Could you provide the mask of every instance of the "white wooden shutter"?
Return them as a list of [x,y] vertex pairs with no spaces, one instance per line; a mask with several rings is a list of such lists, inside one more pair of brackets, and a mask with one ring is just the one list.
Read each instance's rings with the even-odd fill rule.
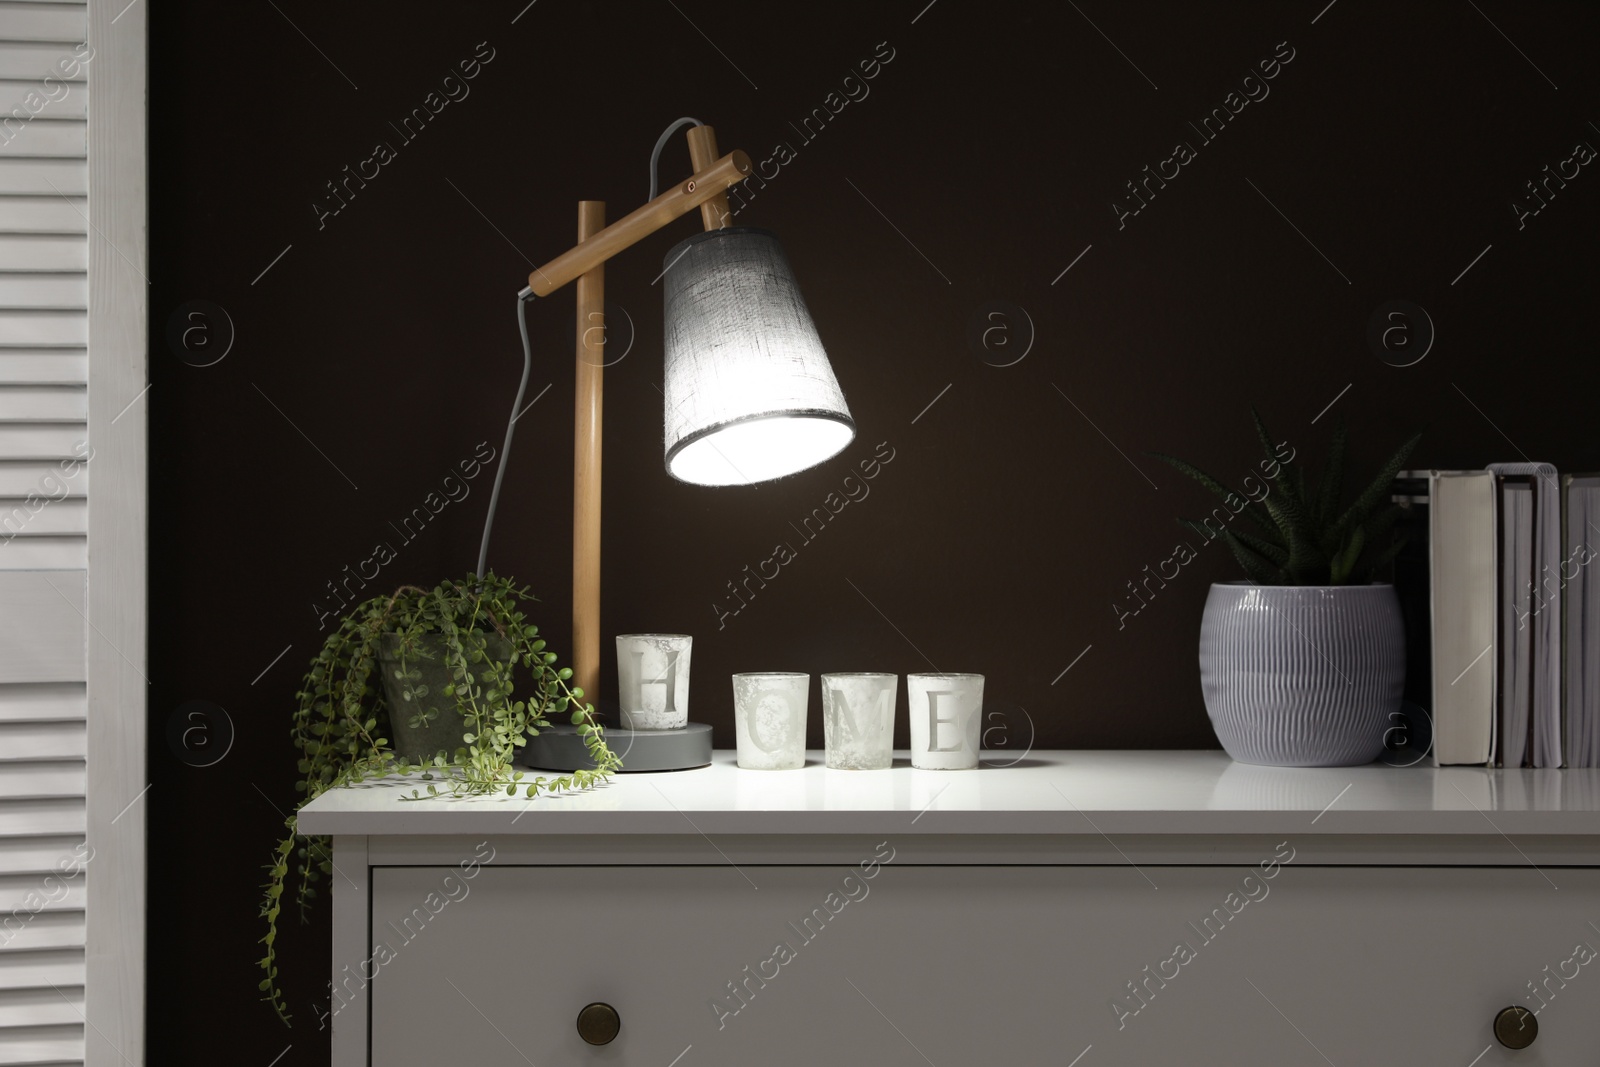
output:
[[85,3],[0,1],[0,1065],[81,1063],[85,1055],[85,900],[93,864],[68,878],[59,867],[81,857],[85,831],[86,727],[85,655],[87,488],[92,464],[73,464],[75,446],[87,439],[88,240],[87,87],[95,62],[79,63],[76,78],[63,78],[55,65],[88,38]]

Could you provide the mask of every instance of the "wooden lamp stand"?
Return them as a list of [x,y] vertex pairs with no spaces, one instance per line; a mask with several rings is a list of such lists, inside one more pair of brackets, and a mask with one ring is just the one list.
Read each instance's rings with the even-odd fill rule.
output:
[[730,215],[725,189],[743,180],[752,171],[748,157],[738,150],[718,158],[713,128],[702,124],[686,131],[694,174],[612,224],[605,225],[605,202],[579,201],[577,244],[529,274],[528,289],[534,297],[545,297],[569,282],[576,281],[576,355],[573,550],[573,622],[571,651],[575,685],[582,688],[585,702],[598,704],[601,638],[600,615],[603,385],[605,357],[604,262],[698,206],[706,231],[727,227]]

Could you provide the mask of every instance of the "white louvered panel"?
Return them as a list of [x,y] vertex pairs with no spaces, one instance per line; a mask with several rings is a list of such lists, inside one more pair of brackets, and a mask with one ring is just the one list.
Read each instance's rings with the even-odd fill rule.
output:
[[51,568],[22,568],[7,565],[12,562],[5,550],[12,542],[22,538],[39,540],[58,537],[84,537],[87,531],[86,501],[81,498],[68,498],[55,499],[43,496],[35,496],[25,499],[0,499],[0,568],[13,570],[24,569],[38,570]]
[[74,864],[85,866],[82,857],[89,855],[83,846],[84,838],[80,835],[0,838],[0,875],[42,875],[72,868]]
[[[86,581],[83,571],[0,571],[0,682],[77,682],[85,680],[84,652]],[[62,795],[58,790],[43,794],[7,792],[6,779],[12,774],[28,773],[23,767],[0,775],[0,796]]]
[[87,17],[84,4],[78,3],[31,2],[7,2],[0,5],[0,23],[6,38],[13,41],[64,42],[80,42],[85,40],[87,32]]
[[17,918],[12,918],[8,936],[4,925],[7,917],[0,917],[0,951],[32,951],[50,949],[83,949],[85,940],[84,911],[78,910],[41,912],[19,922]]
[[[84,422],[88,419],[86,390],[80,386],[43,386],[11,384],[0,386],[0,422]],[[0,311],[0,321],[4,321],[4,313]]]
[[86,826],[85,805],[82,797],[59,799],[0,800],[0,835],[17,836],[50,836],[66,834],[83,834]]
[[[65,83],[83,82],[92,63],[85,65],[80,61],[73,63],[73,44],[57,42],[24,42],[0,41],[0,78],[41,82],[47,74]],[[9,23],[4,11],[0,9],[0,35],[9,36]],[[68,60],[65,69],[73,73],[69,77],[57,64]]]
[[[87,275],[79,272],[57,272],[27,273],[18,271],[0,273],[0,308],[68,309],[83,312],[87,306]],[[0,214],[4,211],[8,198],[0,197]],[[4,224],[0,222],[0,230],[5,230]]]
[[[86,500],[68,497],[57,499],[40,495],[26,499],[0,499],[0,546],[18,537],[33,538],[68,536],[85,536],[87,528]],[[6,568],[9,561],[5,559],[5,547],[0,548],[0,568]]]
[[8,122],[0,117],[0,129],[4,129],[6,135],[0,135],[0,156],[84,158],[88,142],[86,122],[80,119],[62,119],[37,117],[20,124],[14,117]]
[[[88,247],[86,237],[74,234],[0,234],[0,270],[17,271],[83,271],[87,269]],[[9,327],[0,327],[0,337],[10,333]],[[12,340],[8,343],[29,343],[25,341]],[[83,344],[80,333],[78,344]]]
[[[0,346],[0,384],[83,385],[87,380],[87,355],[83,349],[62,348],[58,349],[12,348]],[[5,286],[5,276],[0,274],[0,290]]]
[[54,762],[21,762],[0,767],[0,799],[70,798],[84,796],[86,786],[85,763],[81,760]]
[[56,500],[47,497],[38,496],[21,500],[0,498],[0,569],[53,569],[34,567],[25,568],[9,565],[16,561],[8,557],[7,548],[17,539],[35,539],[85,537],[87,530],[86,500],[67,498]]
[[82,421],[87,420],[87,401],[85,389],[78,387],[40,386],[13,386],[0,389],[0,421],[13,420]]
[[0,196],[0,232],[38,232],[83,234],[87,232],[87,202],[85,197],[63,197],[52,194],[48,196],[24,195]]
[[82,569],[87,566],[87,538],[82,534],[58,536],[22,536],[0,541],[0,570]]
[[82,910],[89,868],[80,868],[75,875],[59,873],[0,876],[0,929],[6,916],[19,911],[23,915]]
[[14,158],[0,158],[0,195],[15,194],[59,195],[69,197],[83,197],[87,191],[87,164],[83,161],[18,157]]
[[[87,93],[84,86],[65,83],[44,87],[37,81],[0,79],[0,115],[14,116],[13,112],[19,108],[22,114],[41,118],[64,119],[84,119],[87,114]],[[46,87],[57,98],[51,101],[43,92]],[[15,120],[11,128],[17,128]]]
[[24,989],[57,986],[82,985],[83,955],[81,951],[55,950],[51,951],[0,953],[0,989]]
[[[40,347],[83,347],[87,340],[87,315],[81,310],[37,310],[31,309],[0,309],[0,346],[33,348]],[[5,256],[7,244],[12,241],[31,239],[12,235],[0,235],[0,257]],[[87,245],[82,238],[73,237],[61,239],[79,245]],[[31,238],[35,240],[54,240],[54,238]]]
[[83,1059],[85,1046],[82,1024],[74,1026],[32,1027],[0,1030],[0,1067],[55,1067]]
[[0,723],[33,721],[44,722],[85,719],[88,710],[84,683],[60,683],[0,685]]
[[74,43],[88,36],[88,10],[85,4],[50,0],[0,0],[0,1066],[81,1063],[84,1057],[86,873],[65,877],[59,865],[78,859],[85,829],[87,726],[86,668],[87,464],[61,462],[76,457],[87,436],[88,249],[87,84],[94,63],[74,59]]
[[[25,497],[31,493],[48,496],[82,497],[86,495],[90,474],[90,464],[62,460],[48,461],[30,461],[0,460],[0,496],[16,498]],[[6,357],[0,354],[0,366]]]
[[0,764],[18,761],[61,760],[80,760],[86,757],[86,730],[84,722],[59,722],[0,723]]
[[84,1004],[84,990],[82,986],[58,986],[53,989],[49,987],[13,989],[0,992],[0,1027],[81,1023]]
[[64,460],[74,457],[74,448],[85,439],[85,426],[81,423],[40,423],[23,425],[13,424],[0,424],[0,455],[10,459]]
[[85,1045],[83,1024],[73,1026],[0,1031],[0,1067],[72,1067],[83,1062]]

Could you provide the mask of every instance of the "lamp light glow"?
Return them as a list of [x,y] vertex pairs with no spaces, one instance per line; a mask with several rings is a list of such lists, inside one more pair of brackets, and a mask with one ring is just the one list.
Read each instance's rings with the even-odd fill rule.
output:
[[665,347],[665,446],[667,471],[678,480],[705,485],[749,484],[797,473],[837,455],[854,439],[854,423],[782,247],[769,231],[749,228],[726,228],[704,232],[681,242],[668,253],[664,275]]

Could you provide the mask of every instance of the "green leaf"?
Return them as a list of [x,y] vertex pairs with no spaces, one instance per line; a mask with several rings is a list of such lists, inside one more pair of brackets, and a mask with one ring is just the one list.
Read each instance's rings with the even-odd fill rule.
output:
[[1350,530],[1363,523],[1386,498],[1390,492],[1395,476],[1403,467],[1407,458],[1420,440],[1423,433],[1419,431],[1401,445],[1385,464],[1378,475],[1361,493],[1334,525],[1335,543],[1341,543]]
[[1284,568],[1291,583],[1300,582],[1310,573],[1326,565],[1326,557],[1318,547],[1307,516],[1300,503],[1293,494],[1279,491],[1269,493],[1262,503],[1277,524],[1280,532],[1288,547],[1288,557]]
[[1284,584],[1284,574],[1268,561],[1246,548],[1232,531],[1224,530],[1222,535],[1236,559],[1252,581],[1258,584],[1269,585]]
[[1152,456],[1161,460],[1192,479],[1222,500],[1231,512],[1235,501],[1244,502],[1240,512],[1263,529],[1271,529],[1273,524],[1267,514],[1247,497],[1224,486],[1214,478],[1190,464],[1160,452],[1150,452]]
[[1387,546],[1388,536],[1397,524],[1408,515],[1407,509],[1399,504],[1391,504],[1365,521],[1360,528],[1364,530],[1367,547]]
[[1257,409],[1252,405],[1250,409],[1254,426],[1265,457],[1270,460],[1276,459],[1277,453],[1276,446],[1271,436],[1266,429]]
[[1357,527],[1349,542],[1342,551],[1335,556],[1330,565],[1330,584],[1337,585],[1345,584],[1365,544],[1365,527]]
[[1237,531],[1229,531],[1241,544],[1266,560],[1275,567],[1281,568],[1287,566],[1290,556],[1289,551],[1278,544]]
[[[530,729],[545,725],[544,711],[557,696],[572,701],[556,660],[519,609],[519,601],[533,599],[526,588],[492,574],[442,582],[429,590],[403,587],[391,595],[373,597],[351,609],[322,643],[295,693],[291,729],[302,804],[331,788],[348,786],[392,772],[421,776],[433,798],[515,793],[523,776],[511,763]],[[276,973],[271,950],[286,880],[299,874],[296,897],[302,920],[318,891],[312,886],[332,870],[326,838],[297,838],[293,815],[286,822],[290,837],[276,842],[259,914],[268,922],[265,996],[287,1023],[282,994],[271,982]],[[436,723],[442,715],[460,715],[472,743],[453,752],[433,752],[416,765],[394,753],[387,735],[395,722]],[[515,666],[526,660],[535,685],[536,702],[512,701]],[[431,687],[423,683],[423,661],[440,661],[451,684]],[[597,738],[584,738],[606,774],[621,763]],[[510,656],[487,655],[492,631],[512,640]],[[406,713],[396,714],[384,685],[395,684],[395,703],[405,705]],[[591,786],[604,779],[604,773],[575,779]],[[423,800],[418,789],[408,789],[409,800]]]
[[1221,527],[1214,533],[1201,522],[1179,517],[1176,521],[1182,526],[1194,533],[1208,542],[1220,537]]
[[1381,570],[1390,565],[1405,547],[1410,537],[1403,535],[1394,539],[1391,544],[1377,555],[1365,569],[1361,576],[1361,581],[1373,581]]

